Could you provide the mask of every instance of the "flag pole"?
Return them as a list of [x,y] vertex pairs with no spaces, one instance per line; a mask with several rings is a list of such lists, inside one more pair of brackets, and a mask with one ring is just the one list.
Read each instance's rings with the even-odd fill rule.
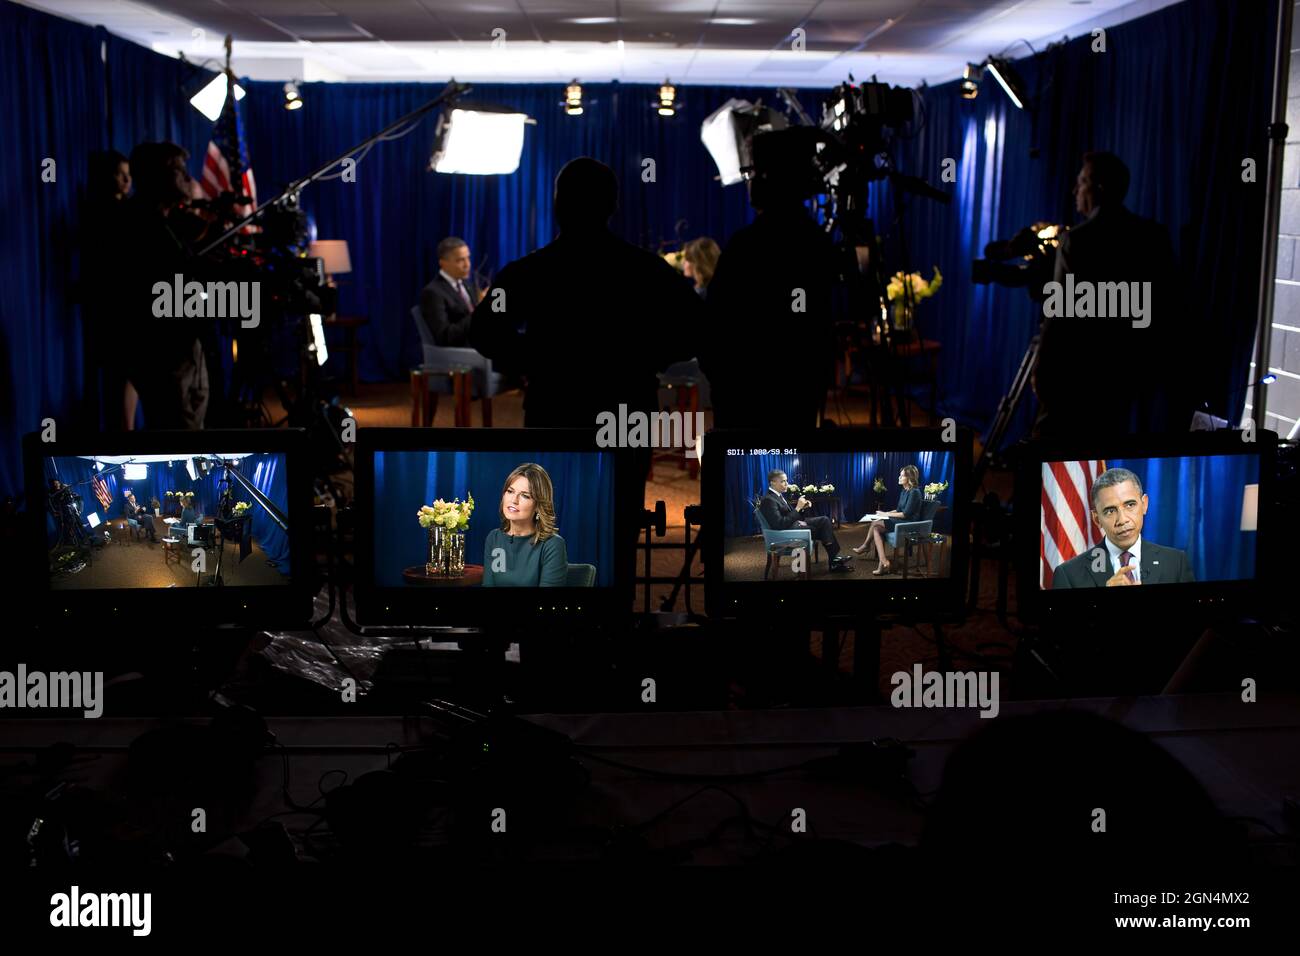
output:
[[[239,222],[232,226],[223,234],[200,249],[198,255],[205,255],[222,244],[256,219],[267,209],[282,201],[286,197],[297,193],[324,175],[348,157],[385,137],[390,133],[418,119],[438,106],[470,91],[471,85],[450,80],[437,97],[391,123],[376,133],[319,167],[307,176],[291,183],[273,199],[261,205]],[[227,37],[227,52],[229,56],[229,37]],[[231,87],[229,95],[234,95]]]

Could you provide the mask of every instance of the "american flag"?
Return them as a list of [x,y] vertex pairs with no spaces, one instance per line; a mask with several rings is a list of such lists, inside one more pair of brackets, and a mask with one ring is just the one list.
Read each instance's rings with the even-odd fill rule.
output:
[[110,508],[112,501],[112,495],[107,484],[101,476],[97,474],[93,477],[92,486],[95,495],[101,505],[106,511]]
[[257,201],[254,177],[249,160],[242,119],[234,91],[235,83],[232,75],[227,85],[227,95],[222,111],[214,126],[212,137],[207,150],[200,187],[209,200],[224,192],[236,192],[251,198],[251,204],[235,208],[242,217],[255,210]]
[[1042,466],[1040,557],[1040,587],[1051,589],[1054,569],[1059,565],[1101,543],[1101,535],[1090,517],[1091,507],[1089,497],[1092,483],[1107,468],[1104,460],[1063,462],[1045,462]]

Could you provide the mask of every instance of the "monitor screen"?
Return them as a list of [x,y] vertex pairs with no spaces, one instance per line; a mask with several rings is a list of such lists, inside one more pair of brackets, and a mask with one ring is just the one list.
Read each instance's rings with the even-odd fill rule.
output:
[[627,522],[631,502],[619,451],[597,446],[594,431],[499,429],[392,429],[360,429],[358,438],[356,543],[358,559],[357,616],[362,623],[402,623],[454,627],[510,626],[537,619],[602,622],[629,608],[632,532]]
[[726,459],[726,509],[724,515],[723,574],[728,583],[769,581],[787,575],[837,582],[882,580],[884,568],[901,576],[949,577],[955,456],[951,450],[803,451],[792,449],[740,449]]
[[1034,443],[1026,444],[1016,480],[1015,528],[1018,614],[1027,621],[1044,614],[1060,623],[1089,621],[1135,603],[1160,605],[1169,614],[1233,613],[1271,599],[1275,589],[1259,587],[1277,563],[1266,558],[1274,544],[1270,517],[1276,467],[1276,434],[1213,431],[1168,435],[1120,435],[1101,441]]
[[1170,457],[1114,457],[1107,459],[1042,461],[1041,466],[1039,588],[1052,590],[1140,585],[1157,586],[1254,579],[1256,572],[1260,458],[1251,454],[1213,454]]
[[957,608],[969,539],[961,532],[966,518],[972,435],[955,427],[950,430],[813,429],[781,435],[720,431],[707,434],[701,474],[706,515],[714,525],[705,562],[709,614],[718,616],[824,615],[869,617],[910,607],[941,615]]
[[374,457],[374,583],[379,587],[424,586],[438,581],[451,586],[500,588],[609,587],[614,584],[613,467],[609,452],[561,452],[522,447],[518,450],[378,451]]
[[219,584],[234,587],[285,587],[291,582],[286,455],[281,452],[254,453],[194,447],[182,451],[161,453],[57,455],[42,459],[46,487],[45,540],[49,558],[50,590],[186,588]]

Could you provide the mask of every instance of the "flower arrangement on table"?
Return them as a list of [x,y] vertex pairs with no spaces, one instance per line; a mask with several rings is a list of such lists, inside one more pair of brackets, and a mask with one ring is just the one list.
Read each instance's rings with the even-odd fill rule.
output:
[[939,482],[926,484],[923,489],[925,500],[936,500],[939,494],[948,488],[949,482]]
[[467,498],[463,503],[459,498],[449,501],[439,498],[431,505],[423,505],[417,513],[418,524],[428,532],[429,560],[425,563],[428,574],[449,577],[458,577],[464,573],[464,532],[468,527],[475,505],[472,494],[467,494]]
[[673,252],[663,253],[662,258],[679,273],[683,273],[684,253],[683,249]]
[[243,517],[251,507],[251,503],[244,501],[237,501],[232,510],[233,517],[237,519]]
[[176,497],[176,491],[168,490],[164,492],[164,496],[168,498],[172,498]]
[[914,320],[915,303],[933,296],[942,285],[942,277],[939,268],[935,265],[931,279],[927,281],[917,272],[906,274],[900,271],[892,277],[887,287],[887,296],[893,307],[893,324],[895,329],[907,330],[912,327]]

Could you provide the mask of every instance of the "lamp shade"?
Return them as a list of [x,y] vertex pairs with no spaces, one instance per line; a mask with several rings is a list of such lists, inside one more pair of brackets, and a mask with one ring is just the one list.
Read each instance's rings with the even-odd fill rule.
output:
[[332,275],[352,272],[347,240],[319,240],[312,243],[309,249],[308,256],[322,259],[325,272]]

